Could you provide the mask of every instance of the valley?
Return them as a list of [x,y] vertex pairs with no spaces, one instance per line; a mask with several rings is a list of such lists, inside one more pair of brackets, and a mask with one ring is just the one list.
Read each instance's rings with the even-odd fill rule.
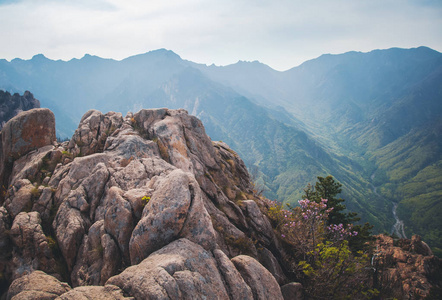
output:
[[[393,235],[393,234],[399,238],[407,238],[404,231],[404,221],[400,220],[397,214],[397,207],[398,203],[392,202],[392,215],[395,221],[392,227],[390,234]],[[377,193],[377,189],[372,183],[375,177],[375,173],[373,173],[370,177],[371,182],[370,182],[373,192],[376,196],[380,198],[382,197],[381,195]]]

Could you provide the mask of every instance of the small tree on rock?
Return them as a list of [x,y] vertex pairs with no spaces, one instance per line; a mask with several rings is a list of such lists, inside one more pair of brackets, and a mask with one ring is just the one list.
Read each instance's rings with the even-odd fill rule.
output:
[[357,217],[357,213],[352,212],[348,213],[345,213],[346,206],[343,203],[345,200],[336,196],[342,192],[342,184],[336,182],[333,176],[324,177],[317,176],[318,181],[316,183],[314,187],[310,184],[304,189],[304,193],[303,198],[320,203],[321,199],[326,199],[329,201],[327,203],[329,208],[333,208],[329,214],[328,223],[331,224],[342,224],[346,227],[346,224],[351,224],[361,219]]
[[346,229],[351,223],[352,230],[358,232],[358,235],[348,238],[350,248],[356,253],[359,250],[365,249],[369,243],[366,243],[372,239],[371,233],[373,226],[368,223],[361,225],[354,225],[354,223],[360,220],[360,219],[355,212],[345,212],[346,206],[343,204],[345,200],[337,197],[342,191],[342,185],[329,175],[330,176],[324,177],[317,176],[318,181],[314,185],[308,184],[304,191],[303,197],[319,203],[324,199],[328,200],[327,205],[331,210],[328,216],[328,220],[327,221],[329,225],[342,226]]

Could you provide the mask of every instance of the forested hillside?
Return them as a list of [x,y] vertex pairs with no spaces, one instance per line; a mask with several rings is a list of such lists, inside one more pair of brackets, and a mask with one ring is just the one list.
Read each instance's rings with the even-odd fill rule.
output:
[[[206,67],[206,72],[212,77],[236,86],[250,95],[260,90],[259,102],[268,106],[281,105],[305,124],[305,129],[327,149],[336,154],[344,155],[363,167],[357,173],[375,186],[379,194],[389,201],[398,202],[398,214],[405,222],[407,234],[420,233],[431,245],[441,247],[441,225],[436,216],[442,212],[440,179],[442,175],[440,168],[442,151],[441,147],[442,89],[442,55],[438,52],[425,47],[413,49],[400,49],[378,50],[367,53],[351,52],[339,55],[325,55],[282,73],[270,72],[256,62],[247,64],[239,63],[234,67],[230,66],[231,73],[215,67]],[[259,68],[265,79],[245,75],[253,69],[256,73]],[[235,83],[228,80],[234,77]]]

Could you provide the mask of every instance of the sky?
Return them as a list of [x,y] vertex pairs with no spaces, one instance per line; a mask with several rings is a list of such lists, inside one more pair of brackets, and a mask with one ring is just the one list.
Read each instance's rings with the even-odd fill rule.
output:
[[407,48],[426,46],[442,53],[442,0],[262,0],[153,0],[20,0],[0,0],[0,58],[11,60],[15,58],[29,59],[40,53],[51,59],[69,60],[73,58],[80,58],[87,54],[120,60],[130,56],[164,48],[174,51],[184,59],[199,63],[221,65],[233,64],[239,60],[250,61],[257,60],[281,71],[297,66],[303,62],[327,53],[336,54],[352,51],[368,52],[375,49],[386,49],[394,47]]

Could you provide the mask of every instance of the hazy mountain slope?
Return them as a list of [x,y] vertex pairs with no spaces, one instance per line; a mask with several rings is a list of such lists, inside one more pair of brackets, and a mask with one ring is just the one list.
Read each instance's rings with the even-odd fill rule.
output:
[[284,73],[274,70],[268,66],[257,61],[251,62],[239,61],[238,63],[222,67],[213,65],[209,66],[192,63],[192,66],[200,70],[212,80],[231,87],[243,95],[263,105],[273,107],[285,103],[289,96],[284,85]]
[[[257,62],[247,63],[242,62],[222,68],[213,66],[207,67],[200,66],[201,70],[210,77],[226,83],[245,94],[252,95],[258,95],[256,99],[268,105],[274,106],[280,105],[293,114],[312,129],[316,134],[320,134],[330,142],[341,141],[345,146],[348,142],[346,136],[341,134],[347,132],[355,126],[360,125],[362,132],[366,125],[365,121],[369,122],[376,121],[379,115],[394,106],[402,105],[397,101],[408,97],[415,87],[424,80],[436,73],[442,65],[442,54],[426,47],[421,47],[414,49],[402,49],[394,48],[386,50],[376,50],[368,53],[352,52],[336,55],[327,54],[284,72],[269,70],[265,66]],[[416,124],[410,123],[407,127],[412,128]]]
[[[188,66],[177,54],[163,49],[154,51],[139,55],[130,57],[119,62],[117,69],[122,73],[118,82],[119,83],[103,91],[106,91],[97,100],[97,108],[104,111],[111,110],[121,111],[123,114],[129,111],[135,111],[140,109],[142,105],[145,105],[145,98],[175,74],[180,72]],[[148,107],[164,107],[164,105],[159,104]],[[131,102],[131,106],[127,105]]]
[[[302,189],[308,182],[314,182],[317,175],[333,174],[352,190],[361,190],[350,185],[345,178],[356,177],[352,181],[361,185],[361,179],[356,172],[349,176],[345,170],[347,163],[340,163],[307,136],[300,128],[286,125],[299,125],[299,122],[282,110],[265,110],[254,105],[240,94],[211,80],[191,67],[197,65],[180,59],[178,55],[166,50],[158,50],[119,61],[107,60],[88,55],[79,60],[75,59],[67,62],[50,60],[39,54],[29,61],[15,60],[10,63],[4,62],[7,69],[4,74],[10,74],[10,83],[21,88],[34,86],[41,94],[40,99],[56,112],[58,127],[71,120],[60,116],[69,113],[72,119],[79,118],[84,111],[94,108],[104,111],[112,110],[124,112],[135,111],[143,107],[163,107],[178,108],[183,107],[203,119],[212,138],[224,140],[243,155],[249,166],[253,164],[258,165],[266,180],[270,195],[281,200],[290,201],[298,200],[301,195]],[[261,77],[260,70],[264,70],[271,76],[276,76],[280,73],[256,62],[252,70],[256,78]],[[351,199],[361,199],[369,190],[359,193],[347,193]],[[240,69],[234,68],[233,72],[237,73]]]
[[96,101],[96,99],[105,88],[113,84],[111,73],[108,64],[112,64],[112,60],[106,60],[96,57],[86,56],[80,60],[74,59],[67,62],[63,61],[55,61],[48,59],[42,55],[36,55],[30,60],[13,59],[10,63],[2,61],[0,65],[0,69],[4,75],[0,83],[3,88],[17,92],[21,92],[25,90],[31,90],[40,100],[43,107],[47,107],[51,109],[56,113],[56,117],[58,133],[66,137],[71,135],[75,127],[84,112],[85,107],[93,107]]
[[[285,72],[269,72],[261,65],[262,77],[257,79],[258,63],[240,63],[224,68],[207,67],[201,69],[211,77],[228,83],[230,78],[240,78],[234,83],[230,82],[235,89],[246,91],[252,96],[255,90],[260,90],[259,101],[269,106],[281,105],[305,124],[308,131],[328,149],[347,156],[360,163],[364,168],[357,174],[368,179],[376,170],[373,182],[383,197],[399,202],[398,211],[399,215],[405,222],[408,234],[418,233],[424,236],[432,245],[442,247],[442,234],[439,223],[433,222],[434,216],[442,214],[441,199],[442,188],[439,183],[442,175],[439,165],[442,153],[440,145],[442,110],[442,54],[426,47],[420,47],[415,49],[399,49],[377,50],[367,53],[350,52],[338,55],[324,55]],[[284,177],[290,178],[290,170]]]
[[413,131],[382,148],[373,152],[372,158],[376,163],[378,168],[375,174],[376,185],[380,186],[379,191],[388,198],[399,202],[398,211],[399,217],[405,221],[407,235],[419,234],[431,245],[438,254],[442,254],[441,228],[442,224],[440,216],[442,211],[442,118],[434,123]]
[[[357,123],[366,119],[377,113],[380,108],[389,107],[400,97],[408,94],[409,88],[426,77],[441,63],[441,54],[428,48],[422,47],[415,49],[399,49],[377,50],[367,53],[350,52],[338,55],[324,55],[315,60],[309,61],[300,66],[286,72],[288,87],[292,96],[291,101],[293,105],[290,110],[299,114],[301,109],[309,107],[307,114],[321,122],[329,122],[338,126],[345,122],[345,128],[349,124]],[[335,118],[338,112],[341,118]]]
[[441,118],[442,114],[442,58],[440,58],[429,72],[414,83],[409,83],[403,87],[403,91],[400,96],[391,100],[389,105],[380,106],[376,111],[371,114],[370,119],[360,123],[352,129],[348,131],[347,136],[352,139],[356,140],[358,144],[371,150],[382,147],[411,132],[418,128],[425,127]]
[[183,62],[175,53],[161,49],[149,53],[128,58],[122,61],[118,61],[86,55],[81,59],[73,59],[69,61],[53,61],[40,54],[35,56],[30,60],[15,59],[10,62],[0,60],[0,88],[15,92],[22,92],[29,90],[39,97],[43,107],[48,107],[55,112],[57,120],[57,129],[66,137],[71,135],[84,112],[92,108],[103,110],[107,108],[116,110],[120,107],[109,107],[106,100],[113,97],[122,100],[118,96],[125,95],[130,98],[138,98],[143,95],[143,91],[150,91],[154,89],[176,71],[174,68],[182,68]]
[[[373,182],[386,198],[400,201],[398,186],[438,161],[437,155],[430,156],[428,163],[415,165],[414,173],[396,183],[391,176],[395,169],[380,166],[396,158],[381,155],[383,149],[391,155],[400,148],[414,160],[419,160],[419,151],[414,151],[410,143],[402,143],[402,138],[412,138],[412,133],[421,130],[421,143],[427,143],[425,128],[440,117],[441,54],[425,47],[414,49],[400,49],[378,50],[367,53],[351,52],[339,55],[324,55],[285,72],[278,72],[259,62],[241,62],[227,67],[205,66],[182,60],[177,54],[163,49],[131,57],[121,61],[110,60],[88,55],[67,62],[50,60],[39,54],[29,61],[17,59],[10,62],[0,60],[0,88],[16,91],[32,90],[43,106],[51,108],[56,114],[58,132],[68,135],[85,111],[94,108],[104,111],[136,111],[143,107],[157,107],[184,108],[204,121],[208,133],[213,139],[225,141],[241,154],[249,166],[258,165],[271,195],[283,201],[295,201],[301,196],[302,188],[309,182],[314,182],[316,176],[331,174],[344,185],[344,194],[349,208],[360,212],[380,230],[388,229],[391,223],[391,204],[373,195],[370,179],[373,172],[378,168]],[[430,181],[438,177],[436,169],[424,172]],[[399,205],[400,213],[404,209]]]

